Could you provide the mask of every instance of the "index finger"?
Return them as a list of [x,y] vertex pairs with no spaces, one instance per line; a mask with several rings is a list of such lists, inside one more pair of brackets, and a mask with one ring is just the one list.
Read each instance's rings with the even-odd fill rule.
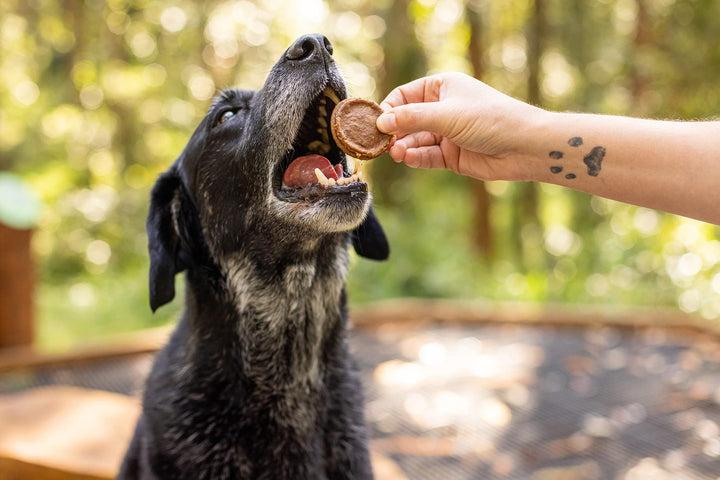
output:
[[395,107],[412,103],[434,102],[439,100],[439,88],[442,81],[436,76],[420,78],[395,88],[387,96],[380,104],[383,111],[387,111]]

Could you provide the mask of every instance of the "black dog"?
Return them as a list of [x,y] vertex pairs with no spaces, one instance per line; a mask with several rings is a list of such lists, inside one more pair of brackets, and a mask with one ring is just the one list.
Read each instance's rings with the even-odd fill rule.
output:
[[[338,100],[346,97],[346,87],[333,59],[331,43],[320,34],[300,37],[273,67],[261,91],[229,90],[218,96],[177,161],[158,180],[153,190],[147,225],[150,255],[150,303],[153,311],[174,298],[174,276],[186,269],[186,309],[168,345],[159,353],[145,389],[142,413],[118,478],[127,479],[218,480],[222,479],[321,480],[372,478],[363,413],[360,382],[348,354],[345,280],[350,242],[361,256],[384,260],[388,254],[387,240],[370,206],[367,184],[350,175],[345,157],[328,134],[329,116]],[[337,181],[315,179],[314,168]]]

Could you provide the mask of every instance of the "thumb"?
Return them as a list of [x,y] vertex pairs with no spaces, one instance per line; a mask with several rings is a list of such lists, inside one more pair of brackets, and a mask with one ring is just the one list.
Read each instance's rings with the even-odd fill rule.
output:
[[376,124],[378,129],[383,132],[389,134],[398,134],[403,135],[418,132],[427,131],[445,136],[448,136],[450,128],[447,109],[439,102],[428,102],[403,105],[392,108],[386,111],[377,118]]

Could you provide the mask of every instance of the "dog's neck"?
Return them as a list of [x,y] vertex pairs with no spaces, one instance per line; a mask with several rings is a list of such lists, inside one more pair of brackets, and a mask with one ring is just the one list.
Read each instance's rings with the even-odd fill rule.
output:
[[225,292],[212,300],[215,305],[200,305],[197,297],[188,299],[188,308],[192,308],[201,318],[209,315],[223,318],[205,318],[196,330],[197,341],[202,341],[203,328],[223,328],[227,346],[240,369],[238,373],[258,386],[272,388],[287,387],[297,383],[316,384],[322,380],[324,366],[322,358],[328,354],[328,349],[344,348],[345,326],[342,322],[346,302],[344,284],[349,262],[346,236],[334,235],[284,254],[280,248],[277,253],[239,252],[222,262]]

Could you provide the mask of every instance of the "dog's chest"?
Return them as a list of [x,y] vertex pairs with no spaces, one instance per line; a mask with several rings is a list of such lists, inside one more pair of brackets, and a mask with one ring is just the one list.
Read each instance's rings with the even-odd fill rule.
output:
[[260,478],[261,474],[274,471],[294,471],[298,465],[314,474],[298,477],[273,476],[261,478],[291,478],[324,479],[324,470],[322,434],[317,424],[307,425],[297,423],[299,416],[293,416],[294,421],[287,423],[277,416],[275,407],[268,410],[245,410],[243,415],[228,410],[223,417],[219,414],[204,415],[200,418],[189,419],[194,427],[180,426],[176,429],[170,428],[165,433],[166,443],[174,447],[170,453],[177,459],[185,478],[215,480],[245,478]]
[[234,306],[239,316],[238,336],[242,349],[242,364],[245,375],[256,380],[263,388],[282,387],[285,392],[290,387],[304,388],[316,386],[320,383],[322,374],[321,353],[328,332],[335,327],[340,320],[344,307],[341,303],[343,284],[347,266],[344,258],[338,258],[330,265],[323,268],[312,262],[301,262],[287,265],[273,275],[259,269],[246,260],[239,260],[230,264],[227,276],[232,293]]

